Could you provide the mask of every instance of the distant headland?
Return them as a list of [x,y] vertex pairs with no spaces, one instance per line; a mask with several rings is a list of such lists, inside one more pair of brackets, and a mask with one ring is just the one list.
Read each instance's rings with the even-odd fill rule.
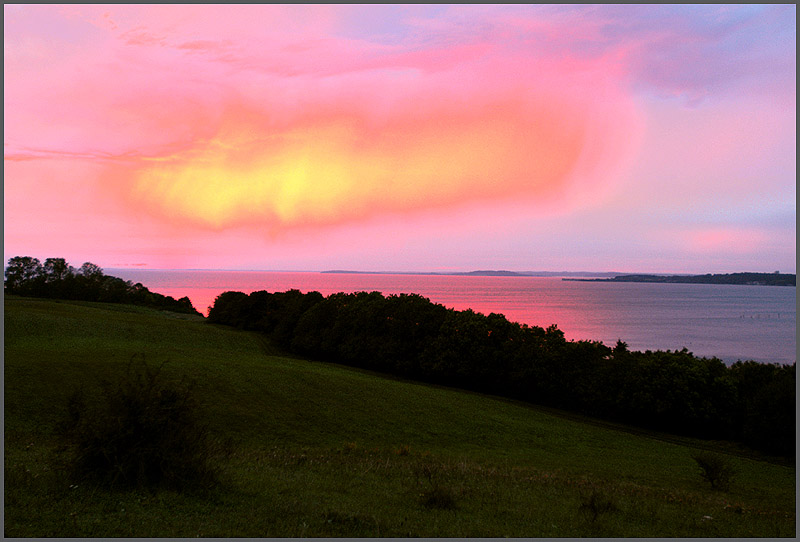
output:
[[757,285],[780,286],[796,286],[796,278],[795,274],[742,272],[743,273],[694,275],[660,275],[644,274],[622,275],[609,278],[565,278],[561,280],[570,281],[597,282],[636,282],[659,283],[690,283],[713,284]]

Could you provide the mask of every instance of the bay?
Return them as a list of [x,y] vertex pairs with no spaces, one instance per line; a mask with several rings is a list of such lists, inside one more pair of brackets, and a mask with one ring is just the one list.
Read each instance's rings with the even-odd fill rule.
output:
[[569,340],[598,340],[612,347],[618,339],[625,341],[632,350],[678,350],[684,347],[698,356],[717,357],[730,364],[740,359],[790,364],[796,362],[796,289],[792,287],[745,285],[577,282],[563,281],[558,277],[506,277],[429,275],[203,270],[126,269],[106,269],[107,274],[142,283],[152,291],[178,298],[187,296],[204,315],[218,294],[230,290],[248,293],[259,290],[275,292],[297,289],[303,292],[317,291],[325,295],[338,292],[379,291],[385,294],[416,293],[455,310],[471,309],[484,314],[501,313],[512,321],[543,327],[556,324]]

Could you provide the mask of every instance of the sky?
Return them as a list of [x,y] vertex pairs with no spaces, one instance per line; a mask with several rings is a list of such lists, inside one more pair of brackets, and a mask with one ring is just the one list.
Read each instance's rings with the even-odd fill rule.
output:
[[489,5],[4,5],[4,256],[64,257],[76,267],[87,260],[104,267],[295,270],[466,271],[479,269],[679,273],[796,272],[796,5],[633,6]]

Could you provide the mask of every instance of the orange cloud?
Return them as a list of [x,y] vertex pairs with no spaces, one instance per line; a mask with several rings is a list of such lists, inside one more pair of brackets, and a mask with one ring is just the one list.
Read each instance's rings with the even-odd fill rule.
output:
[[134,174],[126,196],[134,205],[163,218],[216,229],[255,223],[272,231],[301,226],[333,224],[360,219],[384,212],[406,212],[467,202],[519,198],[548,198],[563,193],[577,164],[585,171],[587,156],[593,161],[602,159],[595,146],[590,153],[586,141],[589,132],[596,133],[585,106],[550,96],[517,96],[513,95],[477,100],[469,107],[451,103],[440,95],[436,104],[402,102],[394,112],[377,115],[355,105],[339,104],[306,108],[302,113],[281,121],[256,108],[239,106],[225,111],[216,135],[175,154],[149,159]]
[[[478,22],[423,32],[406,28],[399,40],[380,41],[336,31],[342,15],[315,8],[313,21],[290,10],[236,11],[237,26],[216,24],[227,9],[206,7],[188,11],[166,6],[143,10],[131,7],[113,11],[113,17],[85,7],[102,29],[93,28],[86,43],[78,42],[71,57],[54,48],[43,51],[42,58],[60,54],[63,61],[21,78],[6,98],[12,131],[5,151],[16,157],[74,153],[107,162],[109,172],[99,184],[127,204],[126,211],[137,220],[144,214],[170,229],[222,230],[243,226],[269,232],[353,222],[384,214],[412,213],[484,202],[547,202],[551,213],[594,202],[612,187],[616,167],[639,136],[619,54],[575,55],[531,47],[526,33],[507,35],[508,21],[478,32]],[[21,52],[14,65],[22,74],[32,63]],[[539,213],[544,206],[527,206],[523,213]],[[58,86],[42,84],[45,75]],[[36,107],[13,107],[19,101]]]

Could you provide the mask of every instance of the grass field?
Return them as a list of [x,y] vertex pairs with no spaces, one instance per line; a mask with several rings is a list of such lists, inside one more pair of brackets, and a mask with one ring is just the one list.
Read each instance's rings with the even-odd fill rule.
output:
[[[367,372],[285,356],[255,334],[215,326],[200,320],[134,307],[5,297],[5,536],[12,537],[195,537],[406,537],[793,537],[795,533],[795,467],[748,457],[727,444],[647,434],[505,400],[378,376]],[[218,459],[222,483],[211,492],[111,491],[70,483],[59,469],[56,425],[65,418],[68,395],[78,388],[92,389],[122,373],[133,355],[144,355],[149,365],[165,364],[162,374],[169,379],[190,378],[214,436],[226,444]],[[700,449],[714,449],[726,454],[737,472],[729,492],[714,490],[701,477],[691,454]]]

